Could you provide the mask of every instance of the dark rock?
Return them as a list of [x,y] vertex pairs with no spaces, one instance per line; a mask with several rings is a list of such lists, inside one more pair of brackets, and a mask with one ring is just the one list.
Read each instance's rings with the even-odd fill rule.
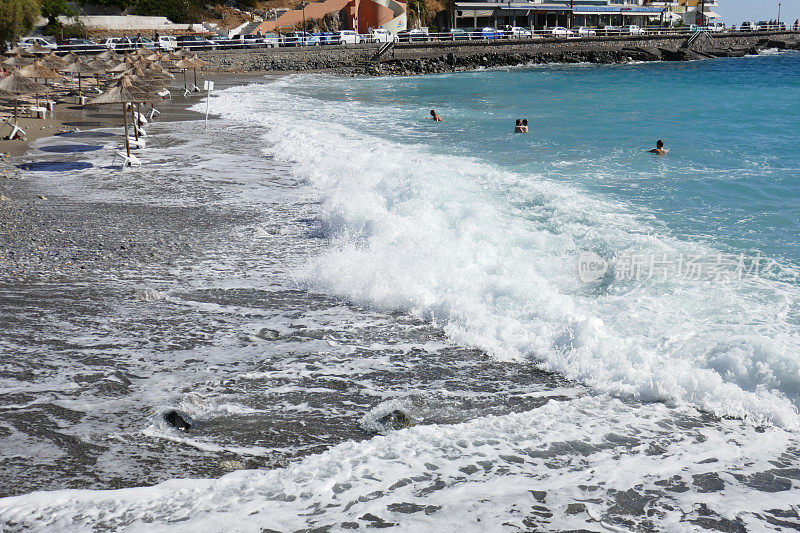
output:
[[378,419],[379,423],[387,427],[394,429],[402,429],[410,427],[415,424],[413,419],[400,410],[395,410]]
[[194,429],[196,429],[197,425],[193,418],[186,413],[178,410],[169,410],[164,416],[165,421],[178,430],[185,432]]

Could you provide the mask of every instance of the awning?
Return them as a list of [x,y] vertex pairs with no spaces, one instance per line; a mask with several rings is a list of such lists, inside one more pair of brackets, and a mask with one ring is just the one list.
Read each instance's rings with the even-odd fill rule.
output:
[[718,13],[711,11],[705,11],[704,13],[707,18],[712,19],[721,18],[721,14],[720,16]]

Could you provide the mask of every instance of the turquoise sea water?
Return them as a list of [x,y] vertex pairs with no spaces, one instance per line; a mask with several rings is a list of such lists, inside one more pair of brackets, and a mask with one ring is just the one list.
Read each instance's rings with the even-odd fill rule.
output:
[[[620,65],[549,65],[532,68],[395,79],[367,79],[338,84],[334,95],[325,87],[301,89],[324,101],[332,98],[355,101],[384,109],[369,130],[401,143],[424,143],[437,152],[476,157],[515,172],[544,175],[596,194],[612,197],[653,215],[683,238],[707,240],[735,253],[759,251],[797,264],[800,259],[800,116],[800,54],[788,53],[725,61]],[[663,139],[671,153],[666,160],[642,155],[643,150],[653,147],[657,139]],[[531,135],[512,134],[515,118],[529,119]],[[421,121],[433,107],[446,119],[442,125]]]

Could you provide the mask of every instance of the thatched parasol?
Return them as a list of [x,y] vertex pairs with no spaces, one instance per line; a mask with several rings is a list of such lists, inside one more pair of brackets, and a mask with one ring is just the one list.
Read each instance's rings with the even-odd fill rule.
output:
[[60,69],[63,72],[74,74],[78,76],[78,85],[79,95],[82,95],[82,89],[81,82],[82,76],[91,76],[97,73],[98,69],[94,66],[79,60],[67,66]]
[[124,123],[124,133],[126,150],[128,158],[130,158],[130,142],[128,137],[127,104],[145,102],[149,100],[149,96],[134,85],[132,79],[128,76],[124,76],[117,84],[110,88],[100,95],[88,101],[86,105],[101,105],[122,104]]
[[[48,80],[53,80],[62,79],[63,77],[55,71],[44,66],[41,61],[34,61],[33,64],[17,69],[18,74],[37,80],[41,79],[45,80],[45,85],[47,88],[45,95],[46,99],[49,100],[49,91]],[[37,108],[38,106],[38,93],[37,95]]]
[[32,63],[33,59],[30,55],[26,57],[19,53],[17,53],[6,58],[1,61],[3,65],[14,67],[25,66]]
[[76,52],[71,51],[61,57],[63,60],[68,63],[73,63],[77,61],[80,61],[80,56],[75,53]]
[[15,123],[18,122],[18,96],[26,94],[36,94],[38,100],[38,94],[43,93],[47,91],[47,87],[40,84],[21,74],[17,71],[15,71],[0,80],[0,90],[4,93],[10,94],[14,101],[14,113]]
[[197,54],[196,54],[188,60],[192,63],[193,67],[194,75],[194,86],[198,91],[197,80],[197,68],[201,68],[209,65],[209,63],[199,58]]
[[105,61],[112,60],[116,61],[120,59],[120,55],[114,52],[114,51],[110,49],[108,50],[96,55],[95,58],[100,59]]
[[28,52],[39,55],[43,55],[48,54],[53,50],[45,47],[44,47],[37,43],[33,43],[35,44],[30,47],[29,46]]
[[191,60],[187,58],[188,59],[182,59],[174,63],[174,66],[179,68],[182,70],[184,79],[184,89],[187,90],[186,70],[196,68],[195,64]]
[[55,70],[58,70],[62,68],[67,66],[69,63],[51,52],[49,55],[44,56],[41,60],[42,64],[48,68]]
[[27,47],[16,46],[8,52],[12,55],[17,55],[25,57],[32,57],[35,55],[27,49]]

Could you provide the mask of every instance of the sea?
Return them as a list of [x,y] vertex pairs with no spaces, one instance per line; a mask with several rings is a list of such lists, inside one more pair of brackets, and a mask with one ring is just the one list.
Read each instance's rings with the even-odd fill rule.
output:
[[[128,228],[131,246],[152,247],[150,258],[70,276],[1,283],[0,445],[3,473],[0,526],[5,531],[333,531],[382,528],[399,531],[800,531],[800,53],[769,51],[761,56],[678,63],[540,65],[414,77],[358,78],[317,74],[259,78],[197,98],[194,110],[212,116],[180,122],[153,121],[140,167],[119,171],[106,165],[120,138],[59,136],[36,142],[38,161],[90,161],[90,168],[61,172],[47,165],[27,177],[65,204],[95,206],[85,223]],[[172,427],[163,416],[175,408],[195,420],[188,432]],[[104,148],[72,155],[52,148],[78,142]],[[660,138],[669,152],[664,158],[648,152]],[[529,134],[513,133],[516,119],[529,120]],[[102,211],[122,209],[117,222]],[[444,122],[427,120],[433,108]]]

